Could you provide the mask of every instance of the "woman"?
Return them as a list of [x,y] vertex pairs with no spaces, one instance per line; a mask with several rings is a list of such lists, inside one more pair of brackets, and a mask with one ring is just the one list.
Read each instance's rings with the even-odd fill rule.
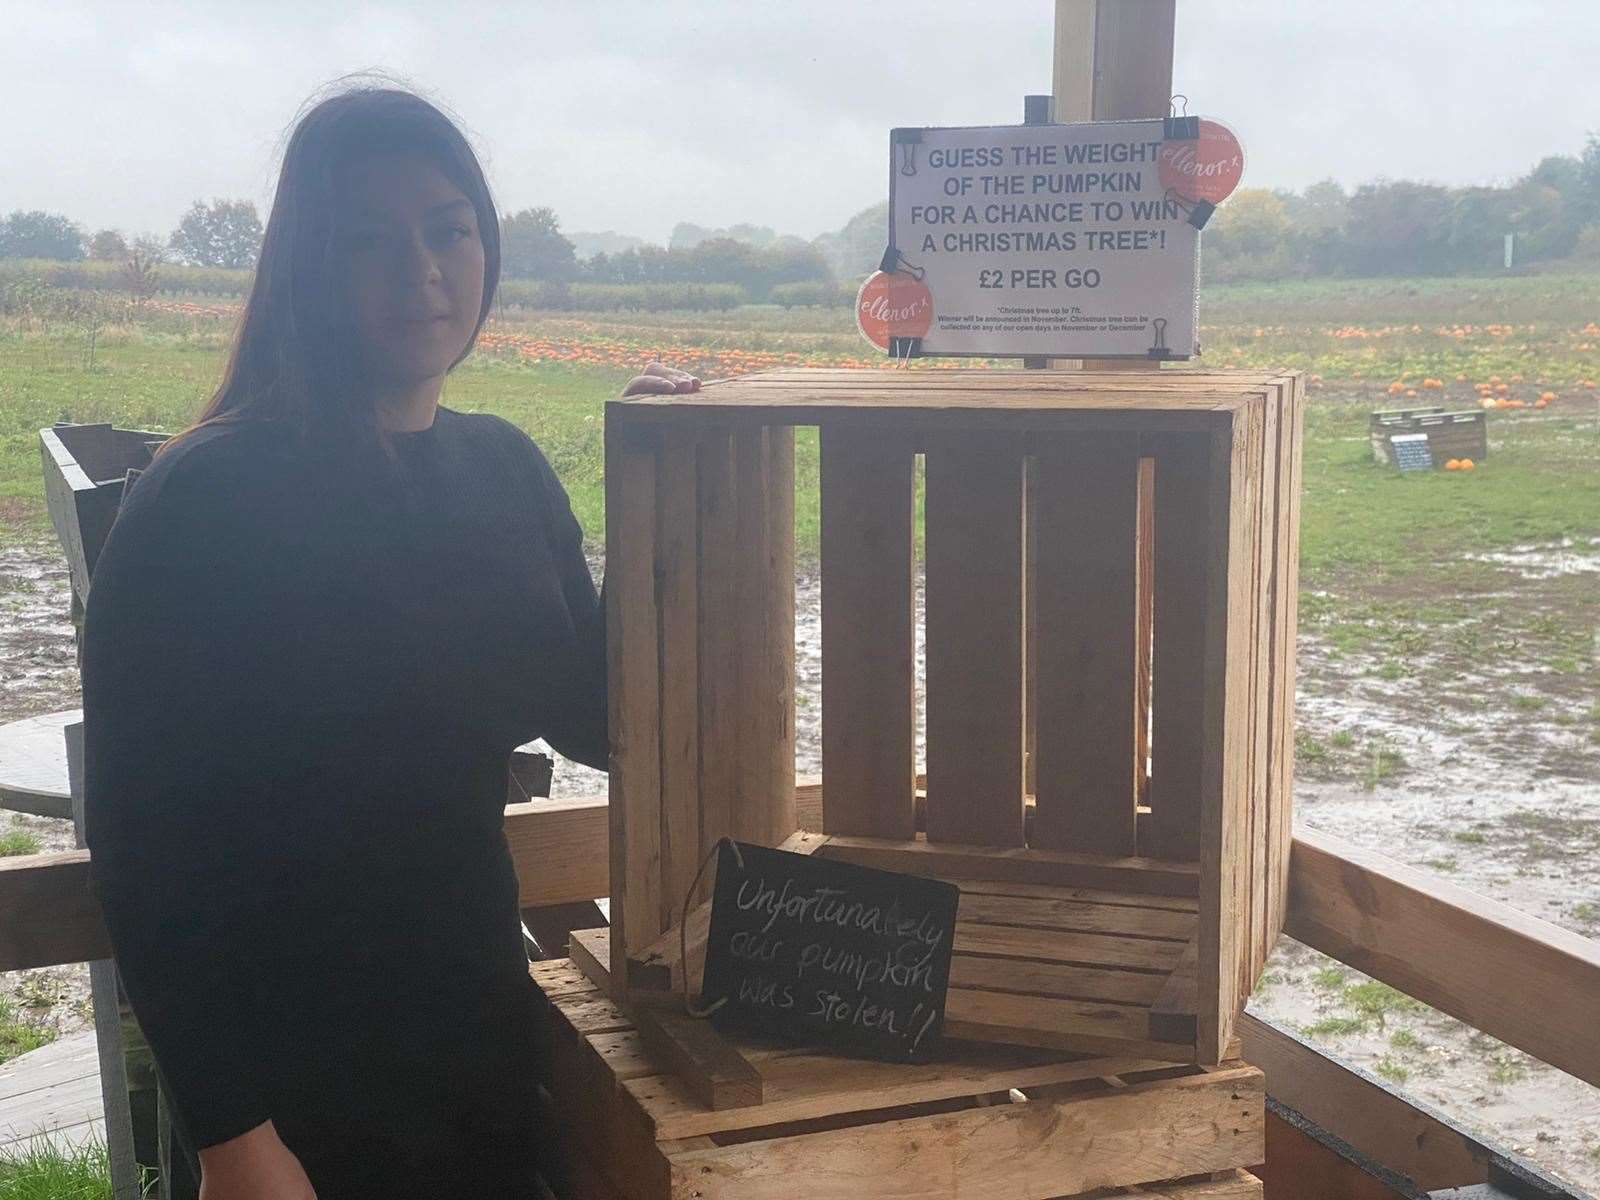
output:
[[[468,354],[490,308],[500,269],[497,216],[481,169],[463,135],[434,106],[404,91],[361,87],[319,102],[299,123],[288,146],[254,282],[222,386],[194,426],[164,446],[127,496],[97,565],[85,622],[86,829],[94,882],[129,999],[152,1048],[181,1140],[198,1153],[205,1200],[534,1194],[534,1000],[517,913],[517,882],[501,826],[510,751],[535,736],[593,767],[606,766],[603,621],[567,496],[536,445],[508,421],[439,406],[444,376]],[[626,392],[693,391],[694,377],[653,365]]]

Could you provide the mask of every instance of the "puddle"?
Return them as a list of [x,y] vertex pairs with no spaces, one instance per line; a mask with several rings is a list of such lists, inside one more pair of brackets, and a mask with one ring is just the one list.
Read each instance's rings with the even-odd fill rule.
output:
[[1540,545],[1517,546],[1508,551],[1463,555],[1467,560],[1492,564],[1513,570],[1523,578],[1532,580],[1579,574],[1600,574],[1600,539],[1566,539],[1556,546]]

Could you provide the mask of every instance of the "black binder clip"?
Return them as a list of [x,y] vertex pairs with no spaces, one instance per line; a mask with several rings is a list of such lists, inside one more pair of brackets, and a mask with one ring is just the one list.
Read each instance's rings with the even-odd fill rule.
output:
[[1169,116],[1163,119],[1163,136],[1166,141],[1189,140],[1199,140],[1199,118],[1195,116]]
[[1147,351],[1147,357],[1154,360],[1171,360],[1179,357],[1166,344],[1166,328],[1168,321],[1164,318],[1156,318],[1150,323],[1153,331],[1154,343]]
[[901,128],[891,129],[891,146],[900,150],[900,174],[908,176],[916,176],[916,147],[923,141],[923,130],[919,128]]
[[904,363],[912,358],[921,357],[921,337],[899,337],[890,337],[889,350],[890,357],[899,362]]
[[[1174,94],[1169,101],[1169,115],[1164,118],[1163,136],[1165,140],[1199,140],[1199,117],[1187,115],[1187,96],[1183,94]],[[1182,110],[1180,114],[1179,105],[1182,101]]]
[[906,274],[919,281],[925,277],[925,270],[909,263],[891,241],[880,260],[878,271],[888,274],[898,272]]
[[1194,202],[1186,222],[1198,230],[1202,230],[1216,210],[1216,206],[1211,202],[1204,200]]

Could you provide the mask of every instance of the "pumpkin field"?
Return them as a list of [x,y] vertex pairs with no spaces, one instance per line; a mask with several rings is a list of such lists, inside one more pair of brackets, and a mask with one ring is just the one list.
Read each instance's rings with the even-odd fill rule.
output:
[[[1206,288],[1201,302],[1204,365],[1304,370],[1309,386],[1304,477],[1296,802],[1298,818],[1592,937],[1600,930],[1600,569],[1600,273],[1483,278],[1315,281]],[[99,293],[0,291],[0,722],[72,706],[78,699],[65,575],[44,510],[37,430],[59,419],[167,431],[184,426],[216,384],[236,309],[211,297],[164,295],[139,303]],[[714,379],[783,365],[887,366],[854,330],[850,309],[761,306],[714,312],[572,314],[502,308],[445,389],[446,406],[502,414],[534,436],[565,483],[596,555],[604,532],[602,406],[630,374],[652,358]],[[1285,939],[1253,1003],[1329,1049],[1520,1148],[1585,1186],[1600,1184],[1600,1093]],[[1404,475],[1374,462],[1367,431],[1371,411],[1430,405],[1485,414],[1489,453],[1465,466]],[[0,1048],[84,1027],[86,986],[78,966],[0,977]],[[800,678],[815,677],[816,439],[800,437],[798,468]],[[0,815],[0,849],[65,848],[72,836],[50,820]],[[799,696],[801,767],[815,751],[815,687]],[[593,787],[594,776],[560,766],[557,793]],[[962,370],[949,360],[917,362],[907,370]]]

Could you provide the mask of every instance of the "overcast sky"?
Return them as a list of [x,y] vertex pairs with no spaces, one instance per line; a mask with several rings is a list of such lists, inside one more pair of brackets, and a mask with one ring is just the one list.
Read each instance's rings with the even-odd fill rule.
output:
[[[893,126],[1018,122],[1024,93],[1049,91],[1053,0],[651,0],[336,3],[332,0],[210,0],[206,3],[0,0],[0,212],[34,207],[65,212],[86,226],[166,233],[195,197],[250,197],[266,210],[286,130],[315,88],[344,73],[375,67],[399,74],[459,114],[483,156],[502,211],[550,204],[568,230],[615,230],[663,241],[678,220],[713,226],[749,221],[810,238],[886,195],[887,130]],[[1192,97],[1191,111],[1223,118],[1241,135],[1249,161],[1244,186],[1300,187],[1329,175],[1349,185],[1388,175],[1451,183],[1499,182],[1519,175],[1544,154],[1579,152],[1587,130],[1600,130],[1600,0],[1179,0],[1175,89]]]

